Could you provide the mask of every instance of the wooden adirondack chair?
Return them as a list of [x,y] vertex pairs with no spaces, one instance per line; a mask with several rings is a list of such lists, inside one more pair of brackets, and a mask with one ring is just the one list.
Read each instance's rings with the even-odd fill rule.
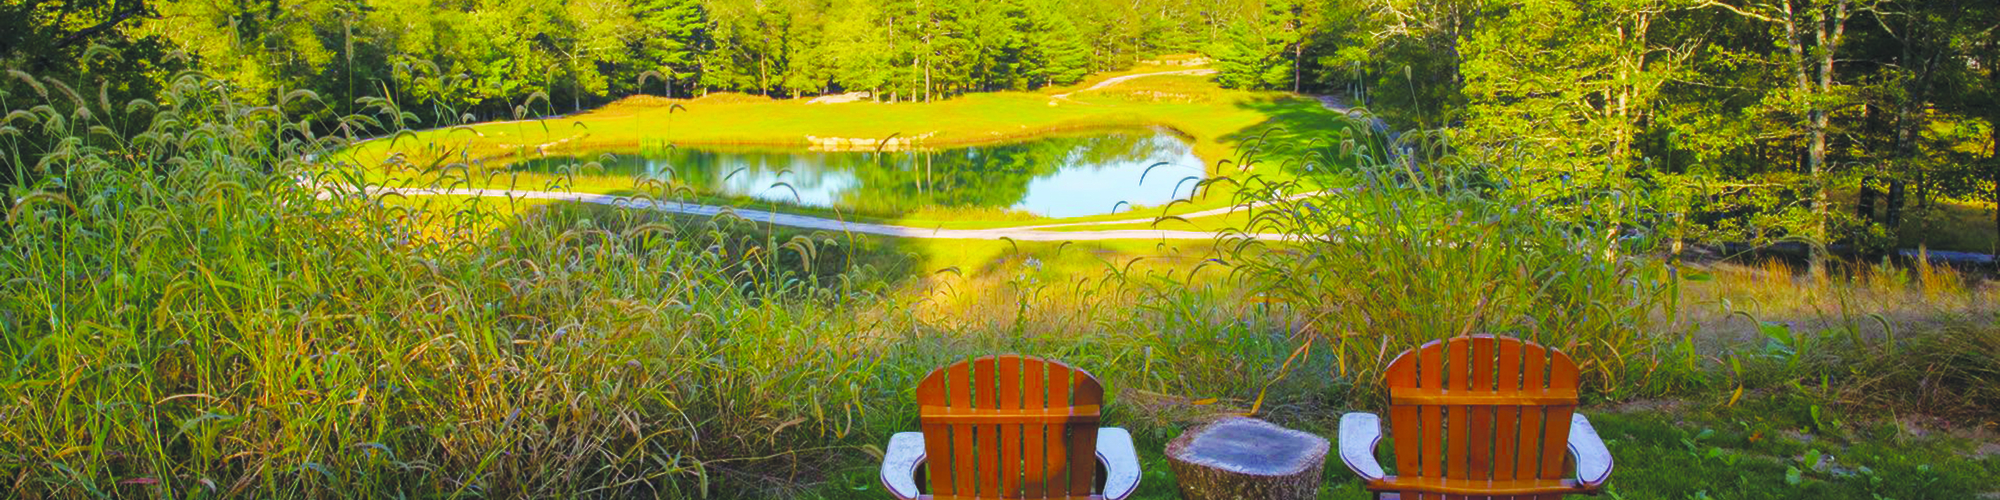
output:
[[[1383,434],[1377,415],[1351,412],[1341,419],[1339,445],[1343,461],[1381,498],[1426,499],[1476,499],[1499,498],[1555,500],[1566,494],[1596,494],[1612,471],[1611,456],[1586,418],[1574,412],[1578,399],[1577,365],[1563,352],[1513,338],[1479,335],[1432,342],[1402,354],[1390,365],[1385,376],[1390,393],[1389,412],[1397,475],[1387,475],[1373,453]],[[1566,477],[1566,465],[1573,466],[1574,478]]]
[[[1139,465],[1129,433],[1120,428],[1098,428],[1103,389],[1091,374],[1056,361],[1007,354],[961,362],[931,372],[917,387],[921,431],[894,434],[886,450],[881,477],[886,488],[899,499],[1121,499],[1133,493],[1139,481]],[[928,493],[919,491],[916,475],[920,464],[928,472]]]

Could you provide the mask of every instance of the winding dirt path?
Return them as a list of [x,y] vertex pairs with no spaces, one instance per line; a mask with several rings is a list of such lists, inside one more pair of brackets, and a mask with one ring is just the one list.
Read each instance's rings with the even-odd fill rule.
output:
[[1131,80],[1145,77],[1171,75],[1211,75],[1219,72],[1214,69],[1192,69],[1190,70],[1180,70],[1127,75],[1110,78],[1083,89],[1050,96],[1054,99],[1076,102],[1069,99],[1072,94],[1102,89]]
[[[730,207],[671,201],[661,201],[601,194],[546,191],[482,189],[377,188],[369,192],[376,195],[391,194],[406,196],[468,196],[577,202],[699,216],[714,216],[727,212],[747,220],[791,227],[912,238],[939,239],[966,239],[1034,241],[1155,240],[1207,240],[1223,236],[1221,232],[1139,229],[1082,231],[1051,231],[1032,229],[1061,226],[1056,225],[983,229],[955,229],[929,228],[858,222],[737,207]],[[1245,234],[1239,236],[1263,240],[1284,240],[1283,234]],[[1090,224],[1120,223],[1112,221]]]

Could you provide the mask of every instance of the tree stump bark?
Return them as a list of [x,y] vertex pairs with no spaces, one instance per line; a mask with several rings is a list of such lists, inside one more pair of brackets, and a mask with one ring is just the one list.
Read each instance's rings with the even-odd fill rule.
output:
[[1168,445],[1166,452],[1184,498],[1190,500],[1303,500],[1315,498],[1320,483],[1325,457],[1330,445],[1325,439],[1309,433],[1288,429],[1254,418],[1232,417],[1215,421],[1184,433]]

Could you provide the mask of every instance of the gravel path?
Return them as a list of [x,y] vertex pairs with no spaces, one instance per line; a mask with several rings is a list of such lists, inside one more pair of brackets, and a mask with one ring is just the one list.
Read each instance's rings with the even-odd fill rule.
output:
[[1053,95],[1053,99],[1068,100],[1069,96],[1075,93],[1097,90],[1119,84],[1134,79],[1145,77],[1169,75],[1210,75],[1218,72],[1214,69],[1193,69],[1187,70],[1169,71],[1128,75],[1110,78],[1086,88],[1077,91]]
[[[1212,240],[1223,234],[1218,232],[1168,230],[1050,231],[1019,227],[986,229],[941,229],[858,222],[737,207],[729,207],[672,201],[661,201],[601,194],[519,190],[475,189],[379,188],[370,191],[378,195],[428,196],[441,195],[581,202],[626,208],[655,210],[670,213],[713,217],[727,211],[747,220],[791,227],[911,238],[1040,241],[1149,240]],[[1249,234],[1242,237],[1266,240],[1283,240],[1284,234]]]

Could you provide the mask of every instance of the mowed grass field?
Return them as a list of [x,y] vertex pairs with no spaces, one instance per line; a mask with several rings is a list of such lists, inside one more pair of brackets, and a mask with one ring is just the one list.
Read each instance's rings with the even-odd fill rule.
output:
[[[852,138],[919,137],[917,147],[934,148],[1014,142],[1046,136],[1153,128],[1170,130],[1189,142],[1197,156],[1210,165],[1209,177],[1290,179],[1305,162],[1259,162],[1259,158],[1298,158],[1297,149],[1324,149],[1319,158],[1337,158],[1338,138],[1354,136],[1366,128],[1312,98],[1287,93],[1231,90],[1218,87],[1208,76],[1176,74],[1145,76],[1097,90],[1080,90],[1098,81],[1119,76],[1186,70],[1182,67],[1150,66],[1094,76],[1075,86],[1034,92],[977,93],[926,103],[876,103],[813,104],[807,99],[775,99],[737,94],[718,94],[690,99],[630,98],[585,113],[557,118],[494,122],[415,132],[368,141],[341,152],[341,157],[363,167],[366,180],[392,186],[440,186],[635,194],[657,191],[628,176],[593,174],[591,168],[569,175],[505,171],[507,163],[543,157],[582,157],[589,161],[605,151],[639,151],[642,147],[722,145],[805,149],[810,144],[806,136]],[[920,210],[891,218],[848,217],[852,219],[930,227],[977,228],[1059,222],[1115,220],[1183,213],[1229,205],[1231,182],[1224,181],[1190,202],[1087,217],[1043,219],[1003,210],[941,208]],[[731,205],[746,201],[695,194],[690,201]],[[784,207],[786,211],[837,216],[837,211]]]

